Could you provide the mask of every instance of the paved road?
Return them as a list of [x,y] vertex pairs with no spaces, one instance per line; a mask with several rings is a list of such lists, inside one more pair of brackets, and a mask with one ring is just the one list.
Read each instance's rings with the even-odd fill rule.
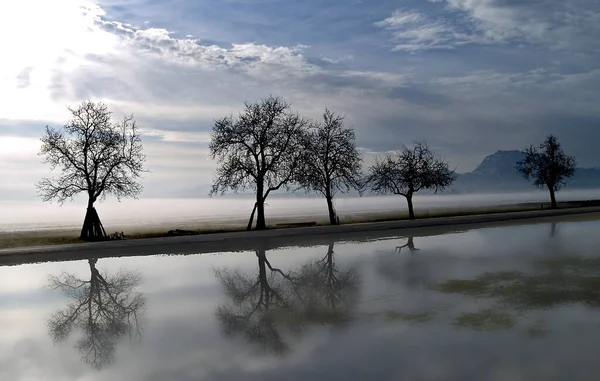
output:
[[546,210],[452,217],[433,218],[410,221],[406,220],[386,222],[353,224],[338,226],[325,226],[294,228],[263,231],[239,232],[177,237],[171,237],[75,244],[33,247],[0,250],[0,265],[11,265],[51,261],[76,260],[80,259],[165,254],[178,255],[238,251],[249,251],[261,248],[267,250],[278,247],[293,246],[309,246],[327,244],[333,241],[364,241],[393,236],[423,236],[441,234],[484,227],[511,224],[539,223],[577,218],[600,219],[600,207],[591,207],[554,210]]

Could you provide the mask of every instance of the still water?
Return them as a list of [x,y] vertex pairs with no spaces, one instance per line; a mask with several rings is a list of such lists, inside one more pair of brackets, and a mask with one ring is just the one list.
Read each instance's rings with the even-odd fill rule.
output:
[[600,216],[589,218],[566,218],[550,223],[489,227],[431,235],[424,230],[411,236],[391,236],[365,240],[339,241],[317,246],[287,247],[276,250],[179,256],[108,258],[2,267],[0,273],[0,380],[511,380],[597,380],[600,369],[597,355],[600,350],[600,237]]

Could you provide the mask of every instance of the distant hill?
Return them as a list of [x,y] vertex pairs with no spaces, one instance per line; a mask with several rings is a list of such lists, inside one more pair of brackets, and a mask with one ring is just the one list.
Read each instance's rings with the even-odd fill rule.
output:
[[511,151],[498,151],[495,153],[486,157],[472,173],[486,175],[491,175],[502,178],[506,177],[511,178],[511,177],[520,176],[515,168],[517,162],[525,158],[525,154],[521,151],[513,150]]
[[[533,185],[528,181],[523,178],[516,168],[516,163],[524,158],[524,153],[520,151],[512,150],[510,151],[499,151],[486,157],[474,171],[466,173],[458,174],[456,182],[453,186],[447,193],[478,193],[511,192],[527,191],[532,189]],[[565,188],[572,189],[581,189],[600,188],[600,168],[577,168],[575,175],[568,183]]]

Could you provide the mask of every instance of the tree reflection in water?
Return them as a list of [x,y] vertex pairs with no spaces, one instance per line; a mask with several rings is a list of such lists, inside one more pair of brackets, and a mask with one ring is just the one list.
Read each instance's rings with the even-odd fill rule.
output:
[[322,259],[310,262],[302,266],[299,272],[295,274],[295,286],[302,296],[302,312],[303,320],[318,323],[340,323],[350,320],[352,310],[358,301],[359,289],[359,281],[357,272],[352,268],[341,271],[337,267],[335,261],[334,244],[330,243],[326,254]]
[[[406,243],[395,248],[394,253],[389,252],[389,255],[382,256],[376,266],[378,273],[387,279],[393,282],[399,282],[403,284],[408,288],[412,290],[422,288],[428,286],[429,282],[431,281],[426,262],[422,259],[420,254],[416,253],[421,250],[415,247],[414,236],[409,236]],[[403,253],[404,248],[409,249]]]
[[406,244],[399,246],[397,246],[395,251],[399,253],[403,250],[402,249],[407,247],[408,248],[410,252],[417,251],[421,250],[417,248],[415,248],[414,242],[414,238],[413,236],[409,236]]
[[[274,316],[291,308],[291,297],[287,294],[290,290],[286,286],[285,281],[287,276],[280,270],[273,269],[268,261],[264,250],[257,250],[256,255],[258,259],[258,277],[256,278],[243,274],[236,270],[232,271],[227,269],[217,270],[216,274],[223,286],[225,294],[231,301],[231,305],[222,305],[217,308],[217,316],[222,325],[222,331],[225,336],[231,336],[242,333],[248,341],[256,344],[264,349],[277,353],[286,353],[289,349],[278,329]],[[267,262],[270,270],[267,275]],[[297,326],[292,329],[297,330]]]
[[551,228],[550,237],[553,238],[557,235],[557,224],[556,222],[552,222],[551,224]]
[[79,279],[73,274],[64,273],[59,277],[49,276],[49,287],[61,291],[72,300],[65,308],[57,311],[52,315],[48,322],[49,333],[55,342],[61,342],[67,339],[73,330],[79,329],[83,333],[83,337],[77,342],[76,346],[80,353],[83,361],[98,369],[114,360],[117,342],[125,335],[141,338],[139,319],[145,305],[145,298],[135,290],[140,281],[140,276],[132,272],[120,272],[111,277],[103,275],[96,268],[97,259],[89,259],[90,280]]
[[258,262],[258,276],[243,274],[236,270],[223,269],[217,270],[216,274],[223,286],[228,302],[218,307],[216,313],[224,335],[230,337],[241,335],[249,342],[268,352],[279,355],[285,355],[290,349],[286,339],[287,335],[298,336],[308,324],[339,324],[351,319],[352,310],[356,303],[359,291],[359,280],[355,269],[341,271],[336,267],[332,242],[325,257],[305,264],[295,271],[286,272],[272,266],[267,258],[265,250],[256,250]]

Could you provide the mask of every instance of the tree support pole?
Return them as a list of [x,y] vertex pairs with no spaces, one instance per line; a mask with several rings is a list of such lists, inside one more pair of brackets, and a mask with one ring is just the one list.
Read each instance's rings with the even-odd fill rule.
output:
[[96,210],[93,206],[87,208],[86,214],[80,236],[80,239],[87,241],[98,241],[105,240],[107,235],[103,226],[100,220]]

